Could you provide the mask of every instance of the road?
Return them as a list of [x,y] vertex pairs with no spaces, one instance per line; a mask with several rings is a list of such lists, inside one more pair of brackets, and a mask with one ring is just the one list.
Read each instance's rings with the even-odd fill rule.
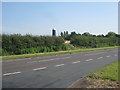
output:
[[98,68],[99,68],[118,60],[118,49],[116,48],[117,49],[101,50],[96,51],[82,52],[78,53],[61,55],[51,56],[39,57],[33,58],[29,58],[13,60],[6,60],[2,62],[3,66],[2,71],[3,69],[3,78],[2,83],[3,88],[65,88],[67,87],[77,80],[92,72]]

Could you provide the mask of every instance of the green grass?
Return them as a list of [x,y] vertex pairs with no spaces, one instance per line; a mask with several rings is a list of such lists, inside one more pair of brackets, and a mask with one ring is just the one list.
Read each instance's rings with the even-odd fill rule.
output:
[[70,53],[71,54],[72,53],[85,52],[99,50],[103,50],[115,48],[118,48],[118,46],[111,46],[113,47],[109,47],[95,48],[90,48],[86,49],[88,48],[84,49],[71,50],[65,51],[52,52],[40,53],[29,54],[17,55],[3,56],[1,56],[0,59],[2,57],[2,60],[8,60],[13,59],[26,58],[32,58],[40,56],[47,56],[52,55],[65,54],[69,54]]
[[93,73],[89,74],[87,77],[92,79],[96,79],[99,80],[97,79],[107,80],[114,81],[118,81],[119,77],[118,79],[118,64],[119,62],[120,65],[120,61],[118,62],[118,61],[116,62],[115,62],[106,66],[101,68],[97,70]]

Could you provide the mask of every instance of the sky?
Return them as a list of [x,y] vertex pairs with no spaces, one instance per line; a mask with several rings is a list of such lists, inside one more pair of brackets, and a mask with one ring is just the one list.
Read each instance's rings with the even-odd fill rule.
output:
[[54,27],[56,30],[58,35],[60,35],[60,32],[66,31],[70,32],[69,33],[74,31],[81,34],[85,32],[89,32],[89,33],[98,35],[99,34],[104,34],[104,35],[111,31],[117,33],[118,33],[118,3],[116,2],[3,2],[2,5],[2,33],[11,34],[18,34],[16,33],[23,34],[42,35],[51,35],[51,31]]

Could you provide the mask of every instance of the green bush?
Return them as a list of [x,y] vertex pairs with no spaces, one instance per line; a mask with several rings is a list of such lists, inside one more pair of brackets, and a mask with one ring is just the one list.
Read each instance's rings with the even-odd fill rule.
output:
[[115,46],[119,45],[118,40],[116,37],[99,37],[85,36],[77,36],[71,40],[71,44],[72,44],[77,47],[82,47],[91,48],[102,47],[111,46]]
[[6,56],[10,54],[5,50],[2,49],[2,55]]
[[61,46],[64,42],[64,39],[61,37],[44,36],[36,36],[30,35],[26,34],[28,35],[15,34],[7,35],[8,34],[3,34],[2,37],[2,45],[3,51],[2,55],[8,55],[21,54],[32,53],[47,52],[52,51],[57,51],[59,50],[59,47],[58,48],[56,47],[55,48],[55,50],[53,50],[53,47],[52,49],[49,47],[55,46]]
[[59,51],[64,50],[62,51],[67,50],[75,49],[75,47],[71,45],[68,45],[64,44],[60,46],[56,46],[46,47],[42,47],[28,48],[20,50],[20,54],[24,54],[33,53],[39,53],[48,52]]

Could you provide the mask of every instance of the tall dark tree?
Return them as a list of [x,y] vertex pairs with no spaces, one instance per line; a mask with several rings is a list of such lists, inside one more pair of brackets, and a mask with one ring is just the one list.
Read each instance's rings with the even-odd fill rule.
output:
[[61,33],[61,37],[65,36],[64,35],[62,31]]
[[66,31],[66,35],[68,35],[68,31]]

